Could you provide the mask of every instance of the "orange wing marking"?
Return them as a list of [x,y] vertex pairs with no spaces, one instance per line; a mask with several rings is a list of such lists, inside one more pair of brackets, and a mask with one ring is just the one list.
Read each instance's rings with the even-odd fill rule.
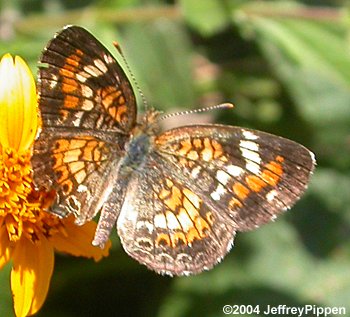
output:
[[276,187],[280,181],[283,175],[283,168],[282,163],[284,162],[284,158],[280,156],[276,156],[275,160],[271,161],[264,165],[260,175],[247,175],[244,179],[244,184],[241,182],[235,182],[232,187],[232,190],[236,197],[231,198],[228,208],[232,209],[236,207],[240,208],[243,207],[243,201],[248,197],[251,192],[255,192],[257,193],[267,186]]
[[163,232],[159,234],[156,239],[156,244],[175,248],[181,244],[190,245],[196,240],[201,240],[208,236],[211,226],[214,222],[213,216],[211,212],[207,212],[204,219],[199,212],[202,202],[200,198],[190,190],[186,188],[182,189],[182,191],[177,187],[174,184],[169,178],[165,180],[166,185],[169,185],[168,189],[163,188],[157,196],[164,201],[165,205],[171,210],[167,210],[164,216],[159,216],[160,224],[164,225],[167,220],[167,230],[169,230],[168,234]]
[[71,55],[65,60],[66,64],[60,69],[59,74],[63,77],[62,84],[62,91],[66,94],[64,100],[64,108],[76,108],[79,103],[79,98],[71,95],[73,93],[77,91],[80,92],[81,88],[80,83],[76,79],[76,73],[78,68],[79,70],[79,66],[81,59],[82,54],[83,56],[82,50],[76,49],[74,54]]

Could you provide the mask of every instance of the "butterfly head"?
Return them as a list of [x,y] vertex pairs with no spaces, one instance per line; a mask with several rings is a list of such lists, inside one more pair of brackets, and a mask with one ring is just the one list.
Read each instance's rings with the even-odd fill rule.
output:
[[133,137],[136,137],[141,134],[154,135],[158,133],[160,128],[159,124],[159,120],[161,113],[161,112],[151,108],[144,113],[141,119],[135,127],[133,131]]

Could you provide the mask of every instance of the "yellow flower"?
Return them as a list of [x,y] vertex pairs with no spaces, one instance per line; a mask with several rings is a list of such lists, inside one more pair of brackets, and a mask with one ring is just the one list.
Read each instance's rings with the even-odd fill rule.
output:
[[13,295],[15,315],[19,317],[35,314],[41,307],[47,294],[54,264],[54,250],[64,252],[72,255],[93,258],[96,262],[108,254],[110,243],[102,250],[91,245],[96,227],[95,222],[90,222],[82,226],[75,226],[73,217],[61,219],[44,211],[50,204],[55,193],[39,191],[34,188],[30,162],[32,151],[32,147],[39,123],[34,79],[26,63],[17,55],[14,59],[7,53],[1,60],[0,65],[0,269],[12,259],[11,286]]

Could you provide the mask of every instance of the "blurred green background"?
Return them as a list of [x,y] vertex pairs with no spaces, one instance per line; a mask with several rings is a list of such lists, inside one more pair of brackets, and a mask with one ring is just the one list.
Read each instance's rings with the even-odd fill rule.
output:
[[[212,270],[193,277],[170,278],[156,275],[127,256],[121,247],[115,230],[112,237],[113,245],[110,256],[98,263],[88,260],[60,255],[56,256],[55,271],[46,303],[37,316],[63,317],[78,316],[223,316],[222,307],[227,304],[261,305],[262,310],[268,305],[302,306],[306,304],[345,307],[350,317],[350,86],[349,17],[345,1],[311,1],[186,0],[180,1],[152,0],[60,0],[1,0],[0,5],[0,54],[8,53],[22,55],[35,73],[38,56],[49,39],[65,24],[77,24],[87,28],[119,58],[112,46],[112,41],[117,40],[121,45],[127,60],[149,104],[166,112],[202,107],[227,101],[237,105],[233,110],[217,111],[193,117],[193,121],[218,122],[262,130],[289,138],[305,145],[316,154],[318,165],[306,194],[293,208],[275,221],[253,232],[238,234],[234,247],[224,261]],[[0,316],[12,316],[12,305],[9,295],[9,270],[0,271]],[[189,117],[177,117],[177,124],[188,123]]]

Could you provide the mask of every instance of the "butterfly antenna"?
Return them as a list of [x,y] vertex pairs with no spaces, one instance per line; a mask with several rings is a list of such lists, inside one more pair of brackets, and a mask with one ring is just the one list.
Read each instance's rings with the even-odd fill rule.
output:
[[114,41],[113,44],[114,46],[117,50],[121,57],[128,72],[129,73],[133,83],[135,86],[138,92],[141,97],[142,101],[144,105],[145,111],[149,110],[148,109],[148,104],[146,99],[132,71],[119,44],[118,42]]
[[223,109],[230,109],[234,108],[234,105],[230,103],[223,103],[216,105],[207,107],[191,110],[183,111],[167,114],[161,117],[160,120],[162,120],[170,118],[175,116],[179,116],[191,114],[206,112],[214,110]]

